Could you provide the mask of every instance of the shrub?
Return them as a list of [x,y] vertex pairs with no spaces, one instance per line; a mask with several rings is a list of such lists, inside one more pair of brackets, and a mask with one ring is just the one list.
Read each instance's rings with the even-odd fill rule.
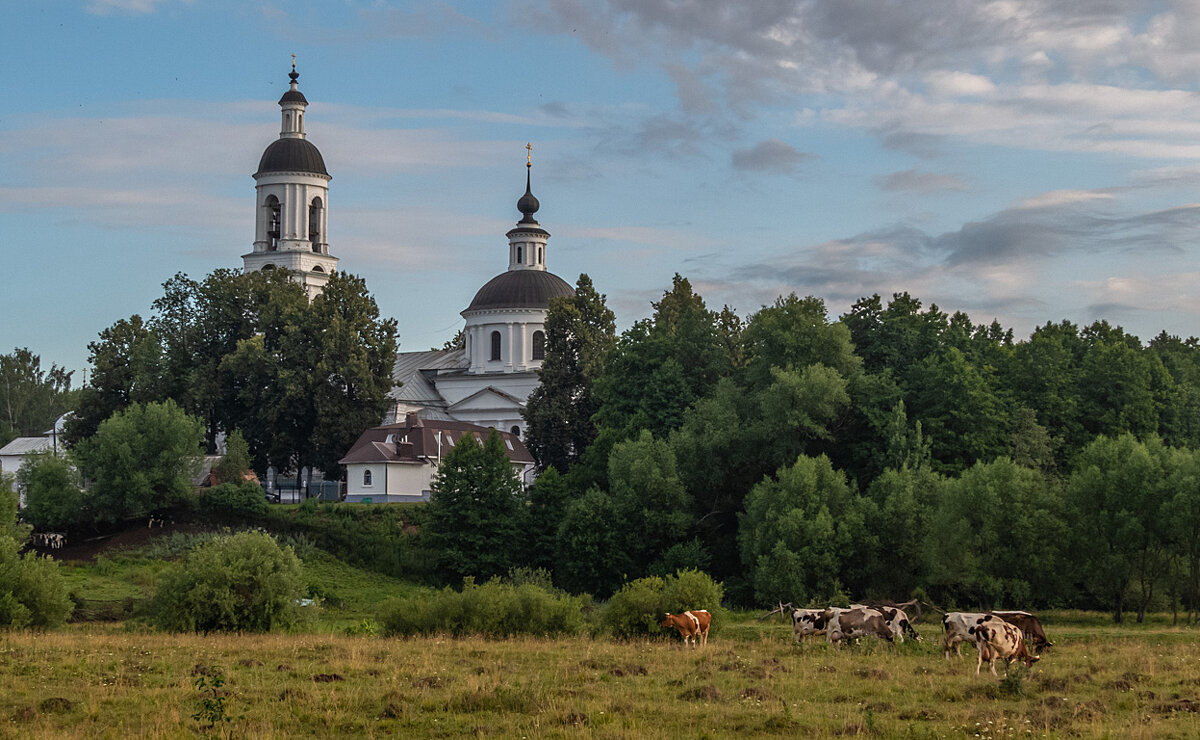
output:
[[17,541],[7,536],[0,536],[0,628],[23,628],[30,627],[43,629],[62,625],[71,614],[73,607],[65,582],[56,562],[49,558],[30,553],[20,556]]
[[251,482],[246,482],[241,484],[223,483],[207,490],[200,498],[200,509],[208,513],[239,519],[256,519],[266,514],[268,507],[263,490],[259,485]]
[[60,529],[69,527],[89,518],[85,510],[85,501],[77,472],[66,459],[49,453],[37,453],[27,458],[18,471],[18,480],[21,487],[26,493],[26,505],[22,515],[28,522],[41,529]]
[[549,590],[532,584],[512,585],[494,579],[476,586],[471,579],[465,579],[463,591],[445,589],[431,596],[413,597],[391,600],[383,606],[378,620],[386,636],[445,633],[457,636],[476,635],[499,638],[522,634],[545,636],[579,634],[584,628],[583,612],[584,599]]
[[666,612],[677,613],[693,609],[706,609],[713,614],[714,626],[720,623],[720,605],[723,595],[723,587],[706,574],[695,570],[685,570],[664,578],[652,576],[628,582],[610,599],[602,614],[602,624],[617,637],[661,634],[661,622]]
[[173,631],[235,631],[264,632],[293,625],[300,619],[299,602],[306,594],[300,561],[290,547],[282,547],[268,534],[257,532],[244,532],[229,536],[218,537],[199,546],[187,556],[183,563],[164,575],[155,594],[151,608],[152,619],[159,627]]

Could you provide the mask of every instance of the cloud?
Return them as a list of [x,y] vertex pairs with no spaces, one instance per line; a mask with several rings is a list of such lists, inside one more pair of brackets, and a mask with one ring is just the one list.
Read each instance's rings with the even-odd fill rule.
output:
[[778,174],[790,174],[796,171],[800,164],[815,157],[815,155],[799,151],[790,145],[777,139],[764,140],[748,149],[734,151],[731,156],[733,168],[748,171],[768,172]]
[[[89,0],[85,5],[85,10],[90,13],[100,15],[105,15],[113,13],[135,13],[146,14],[154,12],[164,0]],[[186,4],[190,4],[191,0],[182,0]]]
[[925,194],[943,191],[966,191],[967,187],[961,176],[957,175],[906,170],[875,176],[875,184],[883,190],[892,191],[904,191]]

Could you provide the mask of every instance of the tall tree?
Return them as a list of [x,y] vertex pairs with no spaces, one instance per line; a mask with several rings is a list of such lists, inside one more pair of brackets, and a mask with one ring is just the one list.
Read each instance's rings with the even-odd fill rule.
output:
[[543,471],[553,466],[563,473],[596,438],[596,430],[591,418],[597,409],[593,386],[615,344],[615,317],[586,274],[580,274],[573,297],[555,299],[552,303],[545,323],[546,333],[545,358],[538,372],[539,384],[527,401],[524,414],[528,426],[525,441]]
[[690,497],[679,479],[674,452],[666,440],[655,440],[649,431],[643,430],[637,439],[618,443],[609,456],[609,489],[619,520],[623,523],[624,549],[629,556],[636,573],[643,574],[654,560],[662,557],[667,550],[683,541],[692,522]]
[[75,395],[71,389],[72,372],[53,364],[47,371],[41,367],[41,359],[27,348],[16,348],[12,353],[0,356],[0,446],[19,436],[40,436],[71,406]]
[[524,494],[506,453],[502,438],[493,431],[481,446],[469,435],[463,437],[443,459],[433,484],[433,490],[427,512],[426,534],[438,555],[438,568],[442,575],[452,581],[468,576],[484,579],[504,574],[519,561],[521,553],[520,530]]

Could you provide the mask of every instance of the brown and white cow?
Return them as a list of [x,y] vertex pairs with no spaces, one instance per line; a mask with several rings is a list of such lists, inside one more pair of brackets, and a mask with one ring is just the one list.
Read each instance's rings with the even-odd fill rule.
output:
[[850,609],[871,609],[880,613],[891,630],[896,641],[902,643],[906,635],[917,641],[923,641],[913,626],[907,614],[902,608],[885,606],[874,606],[858,604],[852,604]]
[[874,636],[892,643],[894,639],[892,631],[881,613],[876,610],[868,608],[855,608],[843,609],[830,607],[823,615],[827,621],[826,628],[827,642],[832,644],[842,639],[855,639],[866,636]]
[[827,619],[824,615],[826,609],[796,609],[792,612],[794,641],[802,642],[804,637],[824,633],[826,628]]
[[711,614],[705,610],[690,610],[677,615],[666,613],[665,618],[660,626],[664,628],[674,627],[683,638],[685,646],[689,640],[694,648],[697,644],[698,637],[701,645],[706,645],[709,630],[711,623]]
[[1049,641],[1040,622],[1037,617],[1026,611],[991,611],[990,613],[1019,628],[1022,632],[1025,639],[1033,648],[1036,653],[1040,653],[1044,650],[1053,647],[1053,643]]
[[970,628],[978,650],[977,671],[978,676],[983,660],[988,660],[991,673],[996,676],[995,662],[998,657],[1005,661],[1006,674],[1012,660],[1022,660],[1027,667],[1038,661],[1041,657],[1029,654],[1021,630],[1012,624],[992,617]]

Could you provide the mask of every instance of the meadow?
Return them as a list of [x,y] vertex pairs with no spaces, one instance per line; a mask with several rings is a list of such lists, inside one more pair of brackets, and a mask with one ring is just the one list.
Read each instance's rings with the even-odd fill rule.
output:
[[986,738],[1057,737],[1186,738],[1200,736],[1200,633],[1163,624],[1113,626],[1079,615],[1047,616],[1047,629],[1057,646],[1029,671],[1014,669],[1011,677],[976,676],[973,650],[947,663],[938,650],[936,624],[919,625],[929,640],[890,647],[872,642],[837,650],[818,641],[795,646],[787,624],[757,621],[751,613],[733,613],[703,649],[684,648],[674,639],[620,642],[604,637],[502,640],[431,638],[399,639],[347,635],[344,630],[298,634],[199,636],[150,632],[119,623],[86,623],[47,633],[0,634],[0,736],[28,738],[227,737],[264,738],[287,736],[391,737],[604,738],[833,737]]

